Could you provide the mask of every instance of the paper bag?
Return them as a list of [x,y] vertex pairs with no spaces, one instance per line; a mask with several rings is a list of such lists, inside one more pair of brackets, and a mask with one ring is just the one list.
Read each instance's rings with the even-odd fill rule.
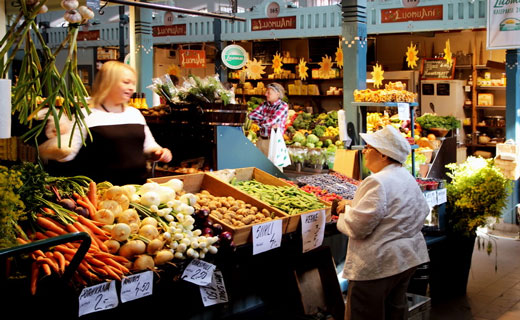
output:
[[271,129],[270,142],[269,146],[268,159],[275,165],[282,168],[287,166],[291,164],[289,154],[285,142],[283,138],[282,130]]

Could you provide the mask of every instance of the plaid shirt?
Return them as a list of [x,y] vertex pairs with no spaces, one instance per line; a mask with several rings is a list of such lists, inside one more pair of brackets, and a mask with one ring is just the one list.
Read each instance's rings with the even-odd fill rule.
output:
[[273,104],[268,103],[270,102],[265,102],[259,106],[249,114],[249,118],[257,123],[260,129],[260,136],[265,137],[269,137],[271,129],[274,125],[278,125],[278,127],[285,131],[285,125],[288,114],[288,105],[280,99]]

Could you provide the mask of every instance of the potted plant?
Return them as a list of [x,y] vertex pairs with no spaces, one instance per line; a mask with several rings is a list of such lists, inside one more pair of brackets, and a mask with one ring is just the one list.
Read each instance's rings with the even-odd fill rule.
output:
[[444,296],[465,295],[473,250],[475,243],[477,228],[485,225],[488,218],[499,218],[507,204],[507,199],[512,190],[512,182],[503,175],[499,168],[494,165],[494,160],[470,156],[466,161],[460,164],[453,163],[446,166],[451,172],[446,173],[451,180],[447,186],[447,205],[446,210],[447,222],[447,239],[443,254],[443,264],[445,268],[443,272],[438,286],[433,285],[434,294],[440,293]]

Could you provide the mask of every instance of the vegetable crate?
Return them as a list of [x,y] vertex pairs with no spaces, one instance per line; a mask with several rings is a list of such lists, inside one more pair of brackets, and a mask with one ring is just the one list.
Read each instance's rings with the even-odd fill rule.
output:
[[[256,207],[260,210],[265,209],[274,213],[275,216],[283,219],[282,224],[282,230],[286,230],[288,222],[288,215],[280,210],[273,208],[224,182],[216,178],[205,173],[198,173],[196,174],[179,175],[167,177],[161,177],[149,179],[149,181],[160,183],[164,183],[172,179],[179,179],[183,181],[184,185],[184,191],[192,193],[196,193],[202,190],[206,190],[213,195],[219,197],[226,197],[230,196],[238,200],[241,200]],[[236,227],[224,222],[219,219],[211,217],[214,220],[221,224],[225,230],[232,233],[235,245],[242,245],[252,241],[252,224],[240,227]]]
[[[248,167],[242,168],[235,169],[235,177],[237,181],[245,181],[254,179],[264,184],[284,187],[287,186],[292,187],[292,185],[279,179],[276,177],[266,172],[254,167]],[[284,232],[288,233],[295,232],[298,228],[301,218],[301,214],[304,214],[316,211],[317,210],[310,210],[308,211],[304,211],[295,215],[287,215],[288,222],[287,227]],[[331,204],[322,200],[318,200],[321,202],[327,207],[321,210],[325,210],[326,217],[326,221],[329,222],[331,221]]]

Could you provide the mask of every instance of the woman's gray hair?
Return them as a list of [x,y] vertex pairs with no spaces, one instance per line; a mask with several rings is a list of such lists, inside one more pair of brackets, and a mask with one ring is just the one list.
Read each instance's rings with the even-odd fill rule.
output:
[[267,85],[268,90],[270,88],[274,90],[279,93],[280,97],[280,99],[283,99],[285,95],[285,90],[283,86],[278,83],[276,83],[275,82]]

